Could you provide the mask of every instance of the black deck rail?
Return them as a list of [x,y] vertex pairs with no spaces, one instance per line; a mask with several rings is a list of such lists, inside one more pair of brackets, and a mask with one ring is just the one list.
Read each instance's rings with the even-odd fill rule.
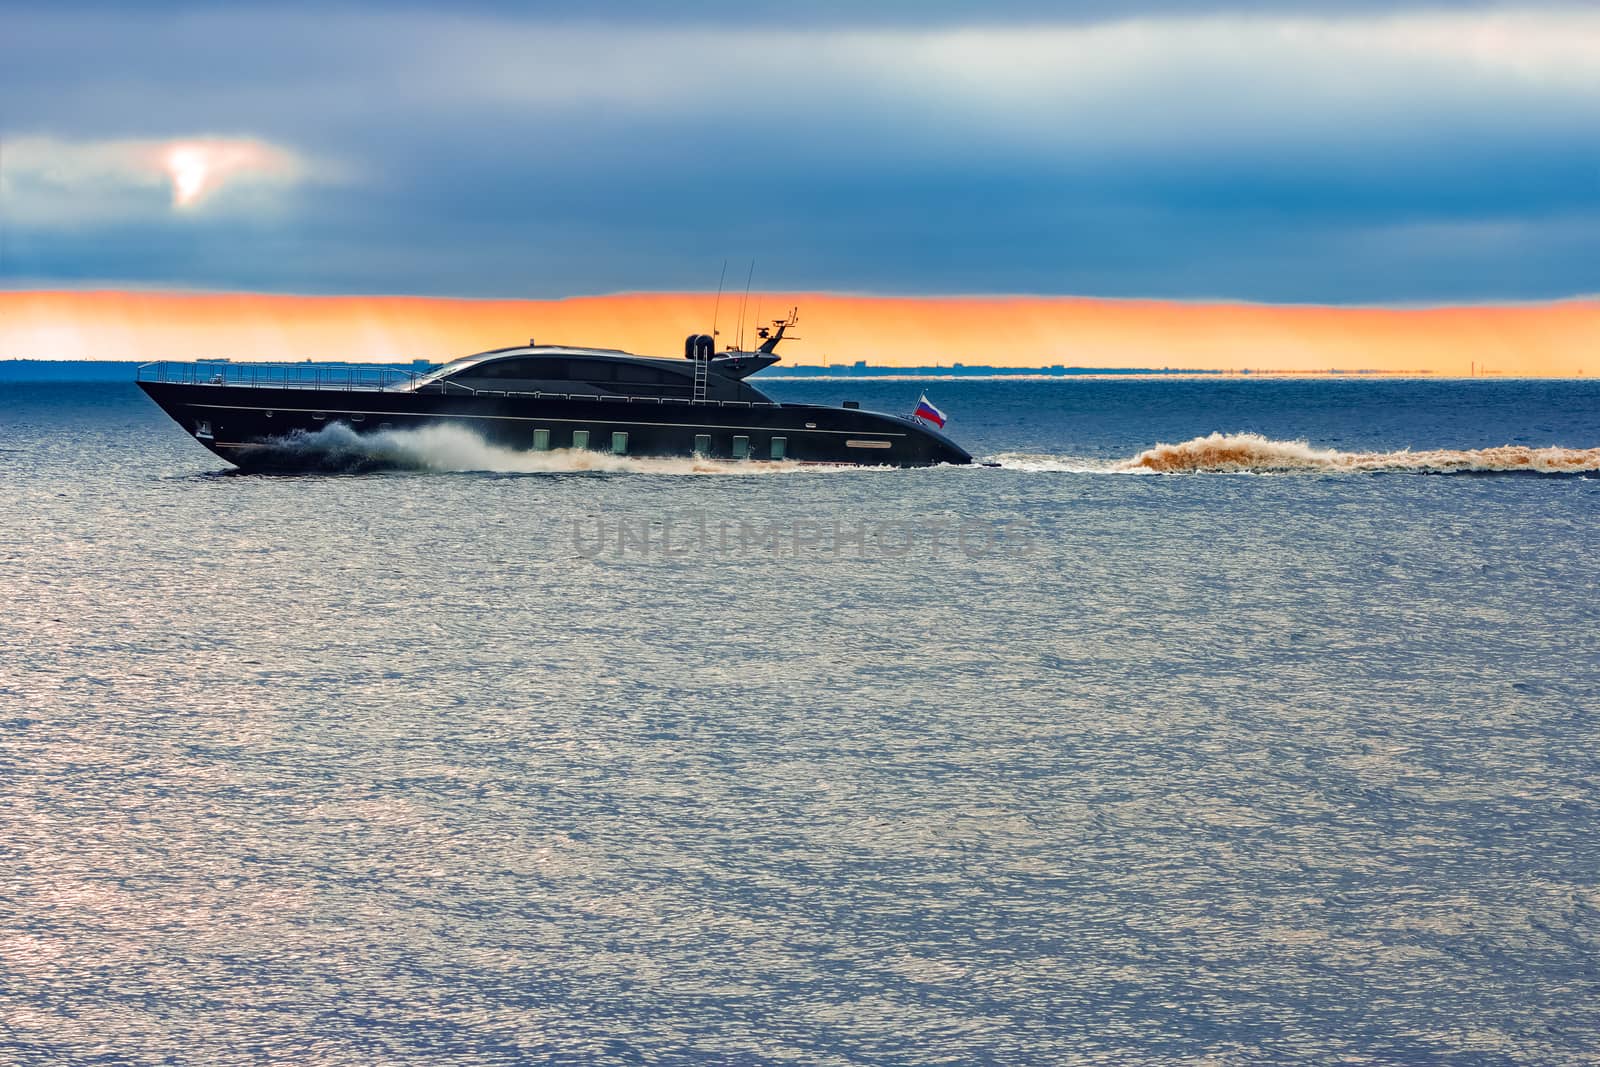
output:
[[376,364],[314,363],[245,363],[219,359],[194,361],[156,361],[143,364],[137,369],[136,380],[178,384],[352,391],[382,391],[415,385],[423,373]]

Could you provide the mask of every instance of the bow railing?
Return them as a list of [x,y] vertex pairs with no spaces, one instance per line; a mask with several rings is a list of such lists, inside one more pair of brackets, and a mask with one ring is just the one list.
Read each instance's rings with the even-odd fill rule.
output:
[[176,384],[308,389],[384,391],[414,385],[426,372],[376,364],[310,363],[243,363],[221,359],[192,361],[156,361],[140,365],[136,380]]

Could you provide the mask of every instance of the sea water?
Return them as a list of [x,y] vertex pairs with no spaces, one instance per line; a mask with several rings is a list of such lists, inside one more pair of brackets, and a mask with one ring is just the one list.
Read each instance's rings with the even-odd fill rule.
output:
[[951,415],[950,435],[998,467],[888,471],[504,452],[452,428],[355,440],[336,427],[300,445],[351,456],[353,475],[233,475],[128,384],[5,386],[0,421],[0,1062],[20,1064],[999,1063],[1563,1063],[1592,1056],[1600,1026],[1600,600],[1600,385],[1583,381],[1204,380],[771,382],[775,397],[908,411],[922,392]]

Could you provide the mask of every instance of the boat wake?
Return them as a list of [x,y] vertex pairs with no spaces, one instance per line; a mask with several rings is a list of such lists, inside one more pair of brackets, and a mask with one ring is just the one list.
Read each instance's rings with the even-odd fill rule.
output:
[[[349,473],[380,471],[413,471],[527,474],[642,473],[664,475],[750,475],[866,469],[785,461],[748,461],[690,457],[633,457],[586,450],[523,451],[492,445],[468,429],[450,425],[360,434],[341,422],[312,433],[296,433],[264,445],[250,455],[247,466],[255,469]],[[1003,453],[989,458],[1003,469],[1040,473],[1106,474],[1360,472],[1585,474],[1600,472],[1600,449],[1536,448],[1509,445],[1475,450],[1351,452],[1317,448],[1304,441],[1278,441],[1254,433],[1212,434],[1177,444],[1158,444],[1128,459],[1111,460],[1045,454]]]
[[674,458],[634,457],[582,450],[523,451],[492,445],[467,429],[447,425],[417,429],[358,433],[344,423],[336,423],[314,433],[297,433],[273,440],[253,451],[247,461],[250,469],[334,473],[360,473],[380,471],[416,471],[526,474],[643,473],[666,475],[743,475],[844,470],[849,468],[809,465],[791,461],[737,461],[692,457]]
[[1109,461],[1062,456],[1004,453],[993,458],[1002,468],[1038,472],[1145,474],[1164,473],[1406,472],[1425,473],[1502,473],[1575,474],[1600,472],[1600,449],[1542,448],[1508,445],[1484,449],[1375,452],[1349,452],[1317,448],[1306,442],[1274,440],[1255,433],[1212,434],[1177,444],[1159,444],[1127,459]]

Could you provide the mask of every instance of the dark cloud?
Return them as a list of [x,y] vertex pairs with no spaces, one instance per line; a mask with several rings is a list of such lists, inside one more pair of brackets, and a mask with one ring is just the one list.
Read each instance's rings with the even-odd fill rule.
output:
[[[917,41],[809,38],[763,49],[764,32],[734,42],[616,4],[584,5],[584,27],[552,26],[566,8],[393,9],[109,9],[91,21],[55,7],[20,21],[11,7],[0,40],[0,133],[77,140],[214,135],[256,137],[300,153],[322,177],[290,190],[271,214],[157,211],[90,226],[43,224],[11,197],[0,282],[125,282],[280,290],[531,296],[708,286],[723,256],[759,258],[758,279],[771,287],[910,292],[1013,292],[1312,301],[1414,301],[1552,297],[1600,290],[1600,113],[1594,78],[1566,66],[1559,33],[1505,71],[1421,53],[1348,69],[1361,41],[1324,60],[1318,45],[1283,55],[1220,31],[1207,41],[1093,41],[1062,58],[1024,53],[1032,34],[989,41],[954,34],[924,53]],[[1044,8],[1016,4],[982,10],[1020,19]],[[918,4],[925,25],[960,11]],[[690,27],[721,8],[705,4],[687,11]],[[1067,5],[1085,19],[1110,6]],[[738,31],[768,17],[757,4]]]
[[[987,0],[983,2],[940,0],[807,0],[682,0],[673,4],[650,0],[456,0],[447,7],[450,13],[527,21],[600,23],[630,28],[654,26],[710,26],[726,29],[801,27],[908,27],[1020,23],[1037,24],[1213,14],[1351,16],[1406,12],[1462,12],[1559,9],[1588,7],[1593,0]],[[441,5],[431,0],[282,0],[276,3],[230,5],[287,17],[336,13],[442,12]],[[124,13],[129,6],[120,0],[54,0],[50,3],[9,5],[6,10],[19,19],[32,14],[71,12]],[[144,0],[137,6],[141,18],[154,20],[215,12],[217,5],[206,0]]]

